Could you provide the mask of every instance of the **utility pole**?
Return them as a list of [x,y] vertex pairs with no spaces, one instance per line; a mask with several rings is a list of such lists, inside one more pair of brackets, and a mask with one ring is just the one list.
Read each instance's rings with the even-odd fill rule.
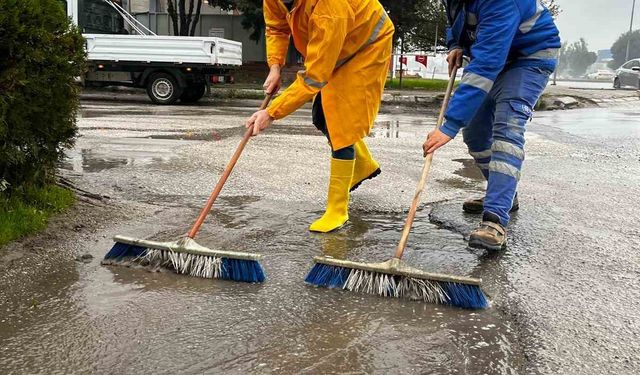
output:
[[403,70],[404,50],[404,35],[402,35],[400,39],[401,47],[400,51],[401,51],[400,59],[400,63],[399,82],[399,89],[402,90],[403,78]]
[[626,55],[625,62],[629,60],[630,49],[630,45],[633,27],[633,23],[635,7],[636,0],[633,0],[630,25],[627,43],[626,51]]
[[558,60],[556,69],[554,70],[553,79],[552,85],[556,86],[557,84],[557,79],[558,67],[560,66],[560,62],[562,58],[562,47],[558,55]]
[[434,55],[435,57],[437,53],[438,35],[438,22],[436,22],[435,34],[434,47]]

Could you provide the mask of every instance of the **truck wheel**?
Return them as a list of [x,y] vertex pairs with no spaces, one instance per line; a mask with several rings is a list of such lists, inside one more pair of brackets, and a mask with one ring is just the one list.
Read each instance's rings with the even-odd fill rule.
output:
[[182,103],[194,103],[201,99],[205,95],[206,88],[205,84],[194,84],[196,85],[191,85],[186,88],[185,89],[180,98]]
[[164,73],[154,73],[149,79],[147,83],[147,94],[154,103],[167,105],[175,103],[179,99],[182,94],[182,89],[178,84],[177,80],[170,74]]

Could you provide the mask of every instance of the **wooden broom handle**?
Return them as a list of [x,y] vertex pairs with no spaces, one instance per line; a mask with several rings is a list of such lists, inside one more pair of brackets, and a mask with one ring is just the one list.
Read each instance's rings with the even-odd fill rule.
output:
[[[420,179],[418,183],[414,197],[403,230],[401,238],[396,249],[395,258],[400,259],[403,255],[414,220],[423,190],[429,175],[433,157],[433,153],[431,153],[426,156]],[[436,125],[436,129],[440,128],[444,121],[444,115],[449,103],[449,102],[454,85],[457,72],[457,68],[454,68],[450,77]]]
[[[198,232],[201,226],[211,210],[213,205],[220,193],[224,185],[241,155],[247,143],[251,137],[253,132],[253,127],[247,129],[241,141],[231,159],[225,168],[222,175],[218,181],[207,202],[200,213],[200,214],[187,235],[190,238],[194,238]],[[274,94],[268,94],[263,101],[260,110],[265,109],[268,105]]]

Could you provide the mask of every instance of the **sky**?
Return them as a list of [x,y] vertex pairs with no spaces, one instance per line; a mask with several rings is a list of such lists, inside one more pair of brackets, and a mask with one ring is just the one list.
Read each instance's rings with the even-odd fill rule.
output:
[[[556,0],[563,10],[557,20],[557,24],[563,41],[573,42],[579,40],[580,37],[584,37],[588,44],[590,50],[609,49],[621,33],[628,32],[630,21],[631,11],[633,0]],[[640,29],[640,0],[636,4],[633,30]]]

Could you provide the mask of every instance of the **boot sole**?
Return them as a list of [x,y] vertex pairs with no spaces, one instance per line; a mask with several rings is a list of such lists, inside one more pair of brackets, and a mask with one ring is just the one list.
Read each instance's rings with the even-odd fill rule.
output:
[[463,210],[465,213],[472,214],[482,214],[484,209],[483,210],[483,206],[479,206],[475,205],[469,206],[463,204]]
[[470,247],[474,248],[483,249],[491,251],[500,251],[506,249],[507,245],[507,244],[506,240],[503,244],[499,245],[488,244],[484,242],[481,240],[473,238],[470,238],[468,243]]
[[[482,214],[484,210],[483,207],[476,208],[476,206],[465,206],[463,203],[463,210],[465,213],[472,214]],[[509,212],[511,213],[515,212],[519,210],[519,205],[514,205]]]
[[381,173],[381,169],[379,168],[377,168],[374,172],[367,177],[363,179],[357,183],[352,187],[351,186],[350,192],[352,192],[358,188],[364,181],[372,179],[376,177]]
[[348,223],[348,220],[344,222],[344,223],[337,227],[331,230],[327,231],[323,231],[313,230],[309,228],[309,232],[314,233],[331,233],[341,229],[342,228]]

